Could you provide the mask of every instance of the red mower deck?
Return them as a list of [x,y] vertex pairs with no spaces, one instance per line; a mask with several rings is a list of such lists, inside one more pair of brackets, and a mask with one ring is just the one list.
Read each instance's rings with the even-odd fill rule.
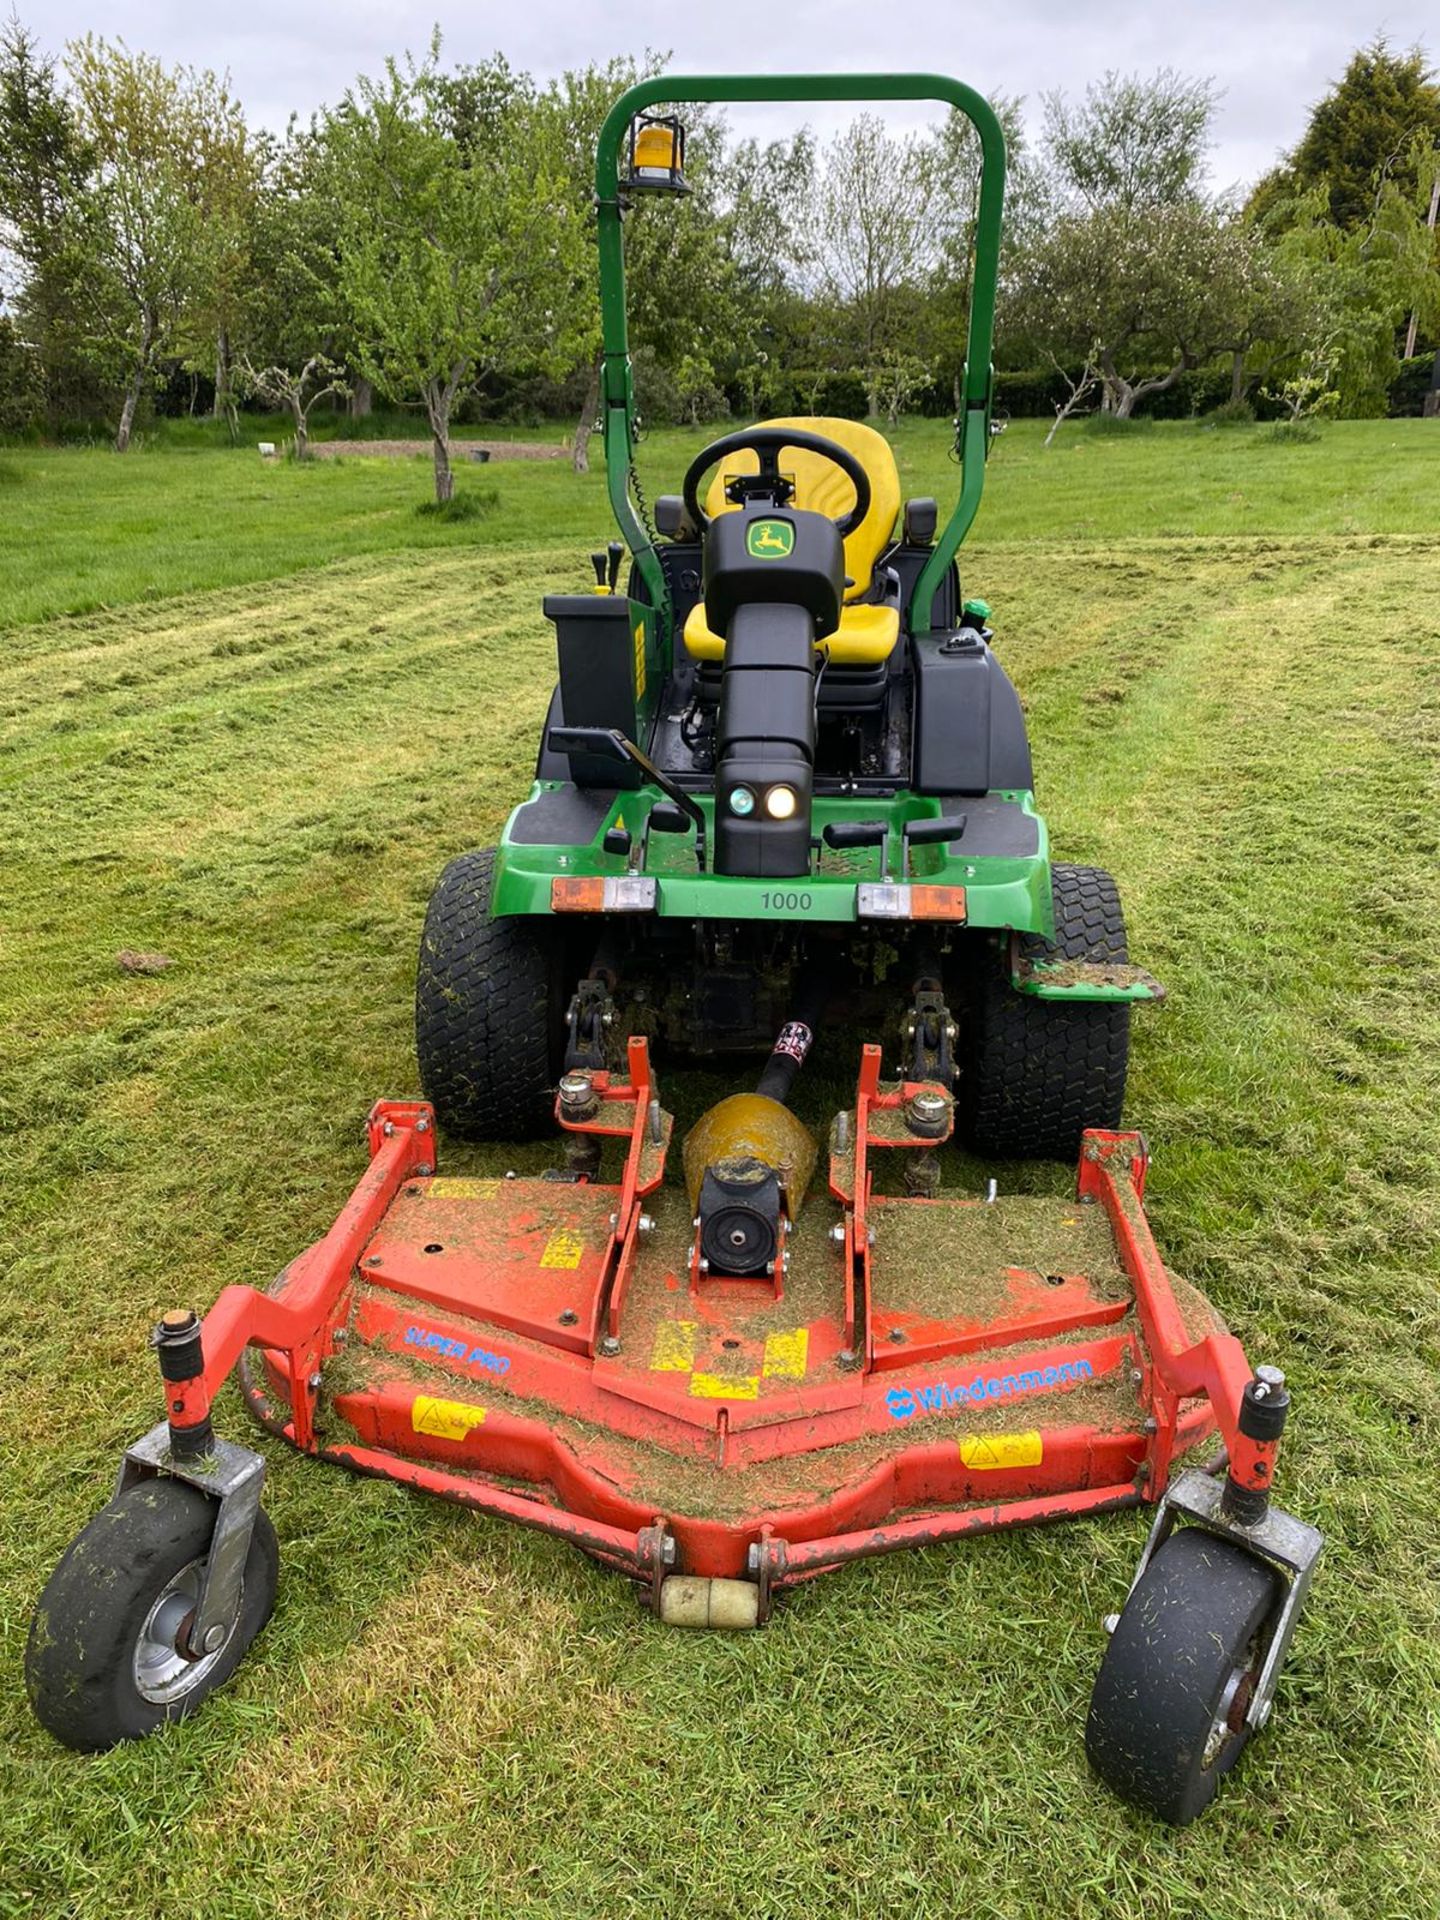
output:
[[227,1288],[203,1323],[203,1372],[171,1387],[171,1435],[207,1426],[211,1399],[248,1344],[264,1351],[244,1383],[256,1414],[301,1450],[557,1534],[658,1592],[669,1573],[754,1580],[762,1619],[775,1590],[863,1555],[1157,1499],[1177,1457],[1220,1437],[1241,1485],[1268,1489],[1276,1445],[1243,1438],[1237,1416],[1252,1369],[1208,1302],[1165,1272],[1142,1209],[1147,1152],[1138,1133],[1087,1132],[1074,1199],[896,1198],[873,1192],[875,1157],[936,1147],[908,1121],[917,1094],[949,1097],[934,1085],[880,1082],[880,1049],[865,1047],[856,1105],[831,1129],[828,1204],[816,1198],[799,1214],[773,1280],[706,1278],[683,1190],[663,1187],[672,1122],[660,1107],[644,1042],[631,1042],[628,1085],[596,1073],[597,1113],[565,1130],[612,1138],[625,1153],[619,1183],[552,1178],[454,1179],[436,1173],[432,1114],[422,1103],[380,1102],[369,1119],[371,1165],[329,1234],[290,1266],[271,1293]]

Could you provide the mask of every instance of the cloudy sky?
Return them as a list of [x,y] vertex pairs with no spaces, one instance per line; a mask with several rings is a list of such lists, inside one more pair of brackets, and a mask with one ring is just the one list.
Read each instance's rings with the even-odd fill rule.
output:
[[[1057,87],[1077,92],[1108,68],[1143,72],[1167,64],[1187,73],[1212,75],[1223,90],[1212,171],[1218,187],[1250,181],[1300,134],[1307,109],[1340,74],[1353,47],[1382,32],[1400,48],[1422,42],[1440,64],[1440,27],[1432,0],[1377,0],[1374,7],[1335,0],[990,0],[959,6],[952,0],[789,0],[717,0],[691,10],[631,0],[624,11],[585,0],[524,0],[524,4],[447,6],[432,0],[245,0],[241,5],[196,5],[194,0],[15,0],[22,19],[54,50],[87,30],[118,37],[168,60],[228,70],[253,120],[281,130],[293,109],[304,113],[341,92],[357,71],[373,71],[387,52],[423,47],[438,17],[449,59],[466,62],[500,48],[516,67],[544,75],[648,46],[671,50],[676,71],[938,68],[989,91],[1026,96],[1033,118],[1040,94]],[[731,122],[747,131],[784,130],[788,110],[772,108],[754,118],[734,109]]]

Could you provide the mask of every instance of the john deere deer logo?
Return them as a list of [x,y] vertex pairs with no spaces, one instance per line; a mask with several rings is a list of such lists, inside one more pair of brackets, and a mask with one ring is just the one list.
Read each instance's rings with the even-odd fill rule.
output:
[[754,523],[747,529],[747,552],[753,558],[772,558],[787,557],[793,550],[795,537],[794,528],[790,523],[771,520],[762,520]]

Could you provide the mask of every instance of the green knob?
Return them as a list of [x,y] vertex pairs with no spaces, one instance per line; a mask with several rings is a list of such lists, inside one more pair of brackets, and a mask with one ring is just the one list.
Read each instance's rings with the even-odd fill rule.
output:
[[963,605],[963,611],[964,615],[971,617],[983,624],[988,622],[991,617],[991,607],[986,601],[977,598],[966,600]]

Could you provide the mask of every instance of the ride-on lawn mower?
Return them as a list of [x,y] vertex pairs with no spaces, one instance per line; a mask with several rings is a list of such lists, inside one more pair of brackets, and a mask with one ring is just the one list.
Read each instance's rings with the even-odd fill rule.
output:
[[[1148,1503],[1155,1519],[1129,1599],[1111,1627],[1086,1729],[1091,1761],[1119,1793],[1175,1823],[1192,1819],[1268,1713],[1321,1538],[1270,1504],[1288,1397],[1278,1371],[1251,1367],[1211,1306],[1164,1268],[1145,1218],[1146,1142],[1121,1128],[1130,1009],[1161,991],[1128,957],[1117,890],[1104,872],[1051,863],[1018,696],[991,648],[985,605],[962,599],[954,556],[979,504],[988,442],[991,341],[1004,162],[1001,128],[982,98],[948,78],[649,80],[622,96],[599,137],[597,179],[608,491],[632,564],[619,592],[620,542],[595,557],[595,591],[547,598],[560,666],[533,787],[495,849],[461,855],[441,875],[423,928],[416,1004],[421,1100],[380,1102],[369,1117],[370,1166],[333,1227],[266,1291],[228,1287],[205,1318],[173,1311],[155,1329],[167,1417],[126,1454],[115,1498],[69,1548],[39,1602],[26,1659],[36,1713],[62,1741],[97,1749],[183,1716],[231,1673],[273,1605],[277,1545],[260,1504],[263,1457],[212,1432],[211,1403],[233,1369],[259,1422],[303,1451],[547,1531],[629,1576],[662,1622],[729,1628],[761,1624],[784,1590],[865,1554]],[[634,194],[685,190],[682,124],[648,110],[665,101],[937,98],[969,116],[983,148],[957,506],[941,531],[933,500],[902,500],[894,458],[878,432],[842,419],[775,420],[713,442],[646,523],[633,473],[634,413],[624,307],[622,217]],[[841,1018],[888,1032],[896,1051],[863,1047],[855,1096],[819,1143],[788,1102],[816,1033]],[[706,1112],[677,1153],[655,1069],[661,1055],[766,1057],[759,1078]],[[981,1155],[1075,1158],[1078,1187],[1064,1200],[945,1190],[950,1136]],[[435,1124],[460,1139],[514,1140],[557,1125],[563,1163],[543,1178],[451,1178],[438,1169]]]

